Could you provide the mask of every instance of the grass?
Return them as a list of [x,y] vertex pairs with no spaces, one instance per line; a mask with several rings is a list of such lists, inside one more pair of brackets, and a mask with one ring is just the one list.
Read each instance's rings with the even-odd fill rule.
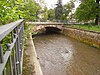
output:
[[71,25],[70,27],[82,29],[87,30],[93,31],[97,31],[100,32],[100,25],[95,26],[91,25]]
[[33,63],[32,65],[30,62],[30,56],[27,52],[29,45],[28,41],[29,39],[30,33],[34,32],[33,31],[34,26],[32,25],[26,24],[25,27],[25,34],[24,35],[25,39],[24,43],[25,41],[24,46],[24,51],[23,62],[23,66],[22,71],[23,69],[22,73],[23,71],[23,75],[34,75],[35,72],[34,69],[35,68]]

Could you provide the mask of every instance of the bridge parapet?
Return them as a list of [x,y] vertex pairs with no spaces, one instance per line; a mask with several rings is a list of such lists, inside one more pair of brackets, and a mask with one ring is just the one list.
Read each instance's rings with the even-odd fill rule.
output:
[[64,25],[65,23],[53,22],[26,22],[26,24],[30,24],[37,25]]
[[[10,23],[11,24],[4,25],[0,27],[0,75],[6,75],[7,70],[6,72],[6,66],[9,61],[9,65],[8,64],[7,68],[9,67],[10,69],[10,75],[22,75],[22,65],[23,51],[23,43],[24,33],[23,35],[24,31],[24,20],[18,20],[18,21]],[[8,41],[4,41],[5,38],[6,40],[5,36],[6,38],[9,34],[10,40],[9,38],[9,43]],[[5,44],[6,46],[8,47],[4,48]]]

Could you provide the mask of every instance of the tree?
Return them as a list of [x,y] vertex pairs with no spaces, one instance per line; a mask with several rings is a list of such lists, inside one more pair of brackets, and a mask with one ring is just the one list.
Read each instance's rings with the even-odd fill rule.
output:
[[73,12],[72,11],[75,6],[74,1],[75,3],[75,0],[71,0],[71,1],[64,5],[63,7],[63,11],[62,20],[67,20],[67,17],[70,15],[68,14]]
[[[98,25],[99,22],[100,10],[96,14],[95,24]],[[99,2],[100,0],[96,0],[97,7],[96,8],[97,10],[100,9],[99,4]]]
[[62,0],[58,0],[57,5],[56,3],[57,7],[55,9],[55,19],[57,20],[61,20],[62,18],[63,8],[62,4]]
[[23,9],[22,7],[23,13],[24,11],[25,17],[24,18],[31,21],[34,20],[39,19],[39,17],[38,17],[41,7],[39,4],[34,1],[29,1],[25,3],[23,4],[25,4]]
[[47,11],[48,15],[48,20],[50,20],[50,21],[54,20],[55,16],[55,14],[54,9],[50,9]]
[[48,19],[48,10],[46,6],[45,6],[41,14],[42,14],[42,18],[41,21],[47,21]]
[[39,15],[38,17],[40,10],[41,12],[41,6],[39,5],[40,4],[33,0],[2,0],[4,1],[0,1],[0,25],[3,25],[10,22],[15,21],[19,19],[23,19],[22,18],[26,20],[34,20],[39,18]]
[[[77,9],[75,13],[76,18],[80,20],[78,21],[83,21],[87,22],[91,20],[95,20],[95,25],[98,25],[99,19],[99,12],[100,14],[99,3],[98,4],[99,0],[96,0],[96,3],[95,0],[81,0],[81,4],[80,5]],[[84,16],[83,17],[83,15],[84,15]]]

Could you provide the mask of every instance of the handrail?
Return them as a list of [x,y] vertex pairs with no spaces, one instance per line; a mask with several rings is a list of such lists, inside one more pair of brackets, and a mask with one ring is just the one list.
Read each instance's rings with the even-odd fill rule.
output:
[[[10,74],[11,75],[22,75],[22,63],[23,55],[22,57],[23,53],[23,45],[24,31],[24,20],[22,19],[20,20],[19,20],[15,22],[10,23],[2,26],[0,26],[0,75],[6,75],[6,65],[9,60]],[[7,44],[7,47],[5,53],[3,53],[3,50],[2,41],[8,34],[11,34],[10,38],[11,36],[10,40],[12,40],[12,41],[5,44],[6,46]],[[12,58],[13,56],[13,60]]]
[[15,22],[13,22],[9,24],[4,25],[0,27],[0,41],[8,34],[17,26],[22,22],[25,21],[23,19],[21,20],[19,20]]

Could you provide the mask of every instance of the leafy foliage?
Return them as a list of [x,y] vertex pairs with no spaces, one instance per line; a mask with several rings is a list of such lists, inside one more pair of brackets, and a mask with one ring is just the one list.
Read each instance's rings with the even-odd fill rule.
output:
[[54,9],[49,9],[48,12],[48,20],[52,20],[51,21],[55,19],[55,13]]
[[0,13],[0,25],[3,25],[10,22],[20,19],[24,18],[26,20],[34,20],[39,18],[38,15],[41,9],[41,6],[37,3],[35,2],[37,1],[31,0],[30,0],[26,2],[25,2],[22,0],[2,0],[4,1],[0,1],[0,10],[1,8]]
[[74,0],[71,0],[71,1],[64,5],[63,7],[63,11],[62,20],[67,20],[67,18],[69,15],[69,13],[71,13],[73,8],[75,7]]
[[100,9],[97,9],[98,5],[95,1],[96,0],[82,0],[82,2],[78,8],[77,9],[75,13],[76,18],[80,21],[84,21],[87,22],[91,20],[94,20],[97,14],[100,13]]
[[47,21],[48,17],[48,11],[47,7],[44,7],[44,11],[43,9],[41,13],[42,14],[41,21]]
[[55,18],[55,13],[54,9],[49,9],[46,7],[45,7],[42,13],[42,17],[41,21],[48,21],[46,20],[53,21]]
[[34,20],[39,18],[38,15],[41,9],[41,8],[38,3],[30,1],[31,2],[25,3],[25,7],[23,11],[24,11],[25,17],[25,19],[30,20]]

